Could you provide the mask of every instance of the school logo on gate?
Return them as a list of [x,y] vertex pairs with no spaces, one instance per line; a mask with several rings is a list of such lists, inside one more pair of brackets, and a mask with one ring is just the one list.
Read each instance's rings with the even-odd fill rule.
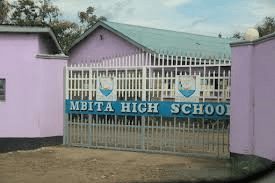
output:
[[99,89],[102,94],[107,97],[108,96],[112,93],[113,89],[113,78],[100,78],[99,81]]
[[97,83],[97,92],[96,96],[97,100],[102,101],[115,101],[117,99],[116,94],[116,79],[113,77],[106,77],[102,78],[98,78]]
[[176,101],[183,102],[199,102],[200,92],[200,78],[199,76],[189,75],[188,76],[182,75],[178,75],[176,78],[176,83],[175,88],[176,92],[175,93],[176,97]]
[[180,93],[184,96],[188,98],[192,96],[195,93],[196,89],[196,77],[194,76],[186,76],[188,77],[179,78],[178,89]]

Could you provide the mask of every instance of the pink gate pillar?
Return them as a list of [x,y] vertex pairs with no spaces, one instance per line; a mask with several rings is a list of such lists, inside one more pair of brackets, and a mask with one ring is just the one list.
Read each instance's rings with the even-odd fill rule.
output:
[[232,78],[231,101],[231,113],[230,136],[230,152],[241,154],[254,155],[275,161],[275,145],[274,141],[275,137],[275,74],[274,70],[275,66],[275,33],[253,41],[246,41],[231,43],[232,51]]
[[22,149],[31,149],[43,146],[54,145],[62,143],[64,115],[64,83],[63,79],[64,73],[64,68],[67,63],[68,57],[64,55],[51,29],[47,27],[0,25],[0,78],[4,84],[2,88],[0,104],[0,153]]

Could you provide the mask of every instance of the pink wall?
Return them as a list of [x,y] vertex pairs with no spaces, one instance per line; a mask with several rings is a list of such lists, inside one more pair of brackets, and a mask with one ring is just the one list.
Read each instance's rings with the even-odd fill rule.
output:
[[251,154],[252,152],[251,136],[252,136],[251,124],[252,119],[251,119],[253,111],[252,112],[251,87],[252,80],[251,77],[251,59],[253,51],[253,46],[242,46],[244,47],[233,48],[232,53],[231,78],[232,76],[231,85],[231,97],[230,101],[231,105],[231,110],[230,133],[230,150],[232,152],[238,152],[241,154]]
[[38,51],[38,46],[37,35],[17,34],[0,34],[0,56],[1,54],[0,62],[0,77],[6,79],[6,102],[0,102],[0,121],[1,125],[0,132],[0,137],[34,137],[39,136],[39,132],[37,106],[38,84],[39,80],[36,76],[38,73],[38,64],[36,61],[35,56]]
[[274,70],[275,66],[275,39],[273,39],[260,44],[255,46],[255,53],[253,59],[254,63],[253,70],[254,96],[254,132],[255,130],[254,139],[254,152],[256,155],[265,157],[271,159],[275,162],[275,109],[275,74]]
[[36,34],[12,34],[4,33],[0,35],[0,78],[6,78],[6,101],[0,103],[0,122],[1,126],[0,131],[0,137],[31,137],[54,136],[62,135],[62,130],[56,127],[63,123],[63,116],[49,113],[55,110],[63,113],[63,108],[59,108],[63,105],[63,81],[61,82],[64,73],[59,71],[65,65],[65,61],[37,59],[36,56],[40,51],[39,40],[39,36]]
[[[96,60],[101,59],[104,57],[108,57],[118,55],[123,55],[135,53],[137,52],[137,47],[129,43],[125,40],[121,38],[113,33],[103,28],[98,28],[85,39],[83,40],[70,51],[69,56],[70,56],[69,61],[70,64],[85,63],[89,63],[89,60]],[[100,35],[103,35],[103,40],[100,40]]]
[[274,142],[275,136],[275,114],[274,110],[275,102],[275,81],[274,83],[275,75],[274,71],[275,63],[275,38],[270,39],[261,39],[261,42],[257,41],[248,43],[238,44],[232,44],[232,80],[231,103],[231,115],[230,138],[230,151],[234,153],[255,155],[275,161],[275,146]]
[[40,137],[55,136],[62,136],[63,134],[64,111],[63,108],[64,97],[63,69],[66,64],[66,60],[50,59],[37,59],[40,65],[39,74],[40,79],[39,84],[39,114]]

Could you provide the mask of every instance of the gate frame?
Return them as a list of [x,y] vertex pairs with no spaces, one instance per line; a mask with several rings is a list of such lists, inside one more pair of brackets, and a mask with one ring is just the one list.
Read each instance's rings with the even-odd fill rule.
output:
[[[188,65],[178,65],[179,62],[183,64],[183,57],[172,56],[166,55],[167,60],[165,59],[165,55],[155,54],[141,52],[131,56],[116,57],[98,62],[93,63],[89,65],[82,65],[66,66],[64,72],[65,76],[64,79],[65,79],[64,83],[65,87],[64,98],[67,99],[69,98],[69,79],[66,77],[69,76],[69,69],[75,67],[77,70],[82,71],[82,80],[83,78],[83,69],[88,69],[89,73],[93,71],[92,67],[96,68],[97,76],[98,77],[99,68],[103,70],[107,73],[111,70],[115,70],[117,76],[118,71],[121,69],[127,73],[127,70],[134,69],[137,73],[138,69],[142,71],[142,80],[146,82],[142,82],[142,87],[146,90],[142,89],[142,95],[141,100],[146,102],[147,95],[146,97],[147,91],[151,92],[150,90],[152,85],[151,83],[152,75],[153,69],[161,69],[161,79],[165,78],[164,72],[166,68],[175,68],[175,72],[176,76],[180,68],[189,68],[189,74],[193,73],[192,72],[192,67],[199,67],[203,66],[203,81],[206,82],[206,59],[203,65],[202,62],[202,58],[199,58],[199,64],[197,64],[197,58],[194,58],[195,62],[192,66],[193,57],[185,57],[184,63]],[[218,77],[216,77],[215,70],[213,73],[214,77],[212,78],[214,87],[217,78],[218,81],[223,80],[223,98],[225,94],[225,87],[224,89],[225,81],[225,70],[223,73],[223,77],[221,77],[221,66],[230,66],[231,65],[230,60],[227,64],[225,60],[223,65],[221,63],[221,58],[217,64],[208,59],[208,63],[215,63],[207,66],[214,67],[218,67]],[[152,151],[145,148],[145,124],[146,118],[144,115],[142,118],[142,127],[141,131],[142,141],[142,147],[140,150],[136,149],[134,151],[151,152],[161,152],[159,151]],[[70,145],[69,139],[68,120],[68,115],[64,114],[64,128],[63,145]],[[220,102],[221,101],[220,92],[220,87],[218,84],[218,91],[217,101]],[[231,74],[229,69],[227,77],[229,86],[230,88],[230,78]],[[135,66],[130,65],[131,63],[128,58],[133,58]],[[89,85],[89,99],[91,99],[90,95],[92,90],[90,83]],[[202,97],[204,103],[205,101],[205,91],[203,91],[203,95]],[[208,76],[208,81],[211,82],[210,75],[210,70]],[[161,95],[161,102],[164,99],[162,90]],[[205,124],[203,118],[203,131],[205,131]],[[194,155],[197,153],[193,152],[191,153],[184,153],[185,154]],[[190,121],[188,117],[188,131],[190,126]],[[169,151],[169,153],[177,154],[181,154],[183,153],[172,152]],[[90,74],[87,80],[91,83],[91,79]],[[92,144],[92,139],[89,138],[89,145]],[[103,147],[110,149],[117,149],[114,147]],[[147,80],[149,80],[149,88],[147,89]],[[221,157],[219,150],[218,151],[217,157]],[[147,69],[149,72],[149,76],[147,76]],[[201,156],[204,155],[200,153],[197,155]],[[217,90],[214,88],[214,94]],[[123,150],[123,148],[118,148],[119,150]],[[164,65],[165,61],[166,61],[167,65]],[[162,87],[164,83],[162,79]],[[91,120],[88,120],[90,125]],[[83,86],[83,79],[82,81],[82,88]],[[79,145],[83,147],[86,145]],[[175,60],[176,64],[173,64]],[[172,63],[169,66],[168,63]],[[129,148],[124,150],[130,150]],[[82,94],[84,92],[82,89]],[[174,61],[174,57],[176,58]],[[158,79],[160,79],[158,75]],[[90,134],[90,127],[89,132]],[[229,152],[229,146],[228,149]]]

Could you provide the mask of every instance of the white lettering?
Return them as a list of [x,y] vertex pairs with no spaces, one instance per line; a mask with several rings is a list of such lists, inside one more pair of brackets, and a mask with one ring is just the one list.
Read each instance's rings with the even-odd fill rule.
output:
[[121,105],[121,112],[123,113],[127,113],[131,112],[130,107],[130,103],[126,103],[122,102]]
[[214,111],[214,109],[213,105],[209,104],[205,106],[205,113],[208,115],[213,115]]
[[191,108],[191,104],[183,104],[181,108],[182,112],[187,115],[191,113],[191,112],[189,109],[187,112],[186,108],[192,109]]
[[180,104],[172,104],[171,107],[171,113],[174,114],[178,114],[180,112],[179,107],[180,109]]
[[197,114],[202,115],[204,114],[203,108],[203,104],[193,104],[193,108],[194,108],[193,114]]
[[89,105],[88,111],[93,111],[93,102],[89,102],[88,101]]
[[111,103],[109,102],[108,102],[104,111],[107,112],[114,112],[114,110]]
[[147,109],[146,107],[146,103],[140,103],[138,106],[138,111],[141,113],[145,113]]
[[159,103],[148,103],[148,108],[147,112],[150,113],[158,113],[158,107]]
[[230,106],[231,105],[227,104],[226,105],[227,110],[226,108],[226,114],[224,115],[229,116],[230,116],[231,110]]
[[223,105],[217,105],[216,107],[216,111],[217,115],[221,115],[220,116],[224,115],[225,111],[225,106]]
[[88,109],[87,104],[87,102],[83,102],[82,100],[81,105],[81,111],[86,111]]
[[72,111],[79,111],[80,110],[79,107],[79,101],[73,102],[75,101],[70,101],[71,108],[69,109]]
[[137,103],[132,103],[133,108],[132,111],[133,113],[137,113]]
[[100,112],[102,111],[103,102],[95,102],[94,105],[97,106],[97,111]]

